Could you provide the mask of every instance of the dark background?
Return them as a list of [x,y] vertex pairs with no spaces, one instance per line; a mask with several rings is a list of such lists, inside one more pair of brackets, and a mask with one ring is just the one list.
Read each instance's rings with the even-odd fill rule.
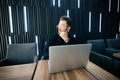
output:
[[[77,7],[78,1],[79,0],[60,0],[60,7],[58,7],[58,0],[55,0],[55,6],[53,6],[52,1],[54,0],[0,0],[0,59],[4,58],[6,56],[7,44],[9,43],[8,40],[8,36],[11,36],[12,42],[13,43],[24,43],[35,42],[35,37],[37,34],[39,45],[38,43],[39,48],[40,56],[42,55],[41,50],[43,47],[41,49],[41,45],[44,45],[44,41],[50,37],[51,35],[57,33],[56,26],[58,23],[60,17],[67,14],[67,10],[69,10],[70,13],[69,14],[73,21],[71,32],[71,33],[76,34],[76,35],[78,39],[79,43],[83,43],[91,39],[100,39],[115,38],[117,33],[119,32],[120,13],[118,12],[117,11],[118,0],[111,0],[111,10],[109,13],[109,0],[80,0],[80,8]],[[8,6],[11,6],[12,11],[13,29],[13,33],[10,33],[9,13]],[[27,18],[28,32],[25,32],[24,27],[24,16],[23,7],[26,6],[27,14]],[[101,27],[102,25],[101,32],[99,32],[99,18],[100,12],[102,15],[102,22]],[[89,32],[89,12],[91,12],[91,32]]]

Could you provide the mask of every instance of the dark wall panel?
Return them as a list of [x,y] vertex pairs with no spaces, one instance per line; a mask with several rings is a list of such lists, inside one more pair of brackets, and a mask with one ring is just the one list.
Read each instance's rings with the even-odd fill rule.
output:
[[111,12],[117,13],[117,10],[118,0],[111,0]]
[[[76,34],[76,36],[78,39],[78,43],[84,43],[89,39],[111,38],[115,38],[117,32],[118,33],[119,33],[119,29],[120,15],[118,11],[117,13],[118,0],[111,0],[111,10],[109,13],[109,0],[80,0],[80,8],[78,8],[78,0],[60,0],[60,7],[58,7],[58,0],[55,0],[55,6],[53,6],[53,0],[0,0],[0,58],[1,58],[5,57],[6,53],[6,47],[9,42],[8,38],[10,35],[12,43],[24,43],[35,42],[35,36],[38,36],[38,40],[39,44],[38,43],[40,55],[41,57],[43,50],[44,47],[40,47],[42,46],[46,43],[43,42],[45,41],[52,35],[58,32],[57,31],[56,25],[58,25],[59,19],[61,16],[66,15],[67,15],[67,10],[69,10],[69,14],[73,21],[72,26],[71,33]],[[9,12],[8,7],[11,6],[12,12],[13,32],[12,34],[10,31]],[[27,28],[28,32],[25,32],[24,23],[24,14],[23,7],[26,6],[27,18]],[[101,32],[99,32],[99,24],[100,12],[102,15],[102,21],[101,28]],[[91,32],[89,32],[89,12],[91,12]]]
[[9,14],[8,7],[9,6],[2,6],[1,8],[0,6],[1,10],[0,8],[1,12],[0,10],[1,14],[1,22],[2,34],[10,34],[10,27],[9,20],[9,16],[8,12]]

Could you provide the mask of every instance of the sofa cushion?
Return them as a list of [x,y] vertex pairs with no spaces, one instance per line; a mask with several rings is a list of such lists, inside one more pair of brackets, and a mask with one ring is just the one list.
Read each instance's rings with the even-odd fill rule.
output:
[[107,47],[112,48],[114,48],[120,50],[120,39],[106,39],[107,45]]
[[96,40],[89,40],[86,42],[91,43],[92,43],[92,51],[98,52],[99,53],[103,53],[104,55],[105,51],[105,47],[106,47],[103,39],[100,39]]

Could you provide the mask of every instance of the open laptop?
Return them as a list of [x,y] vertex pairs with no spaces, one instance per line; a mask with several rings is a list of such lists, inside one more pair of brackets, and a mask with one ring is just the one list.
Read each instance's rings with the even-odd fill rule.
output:
[[86,67],[87,63],[88,62],[91,49],[92,44],[88,43],[86,44],[81,44],[69,45],[53,46],[49,47],[49,63],[48,61],[49,65],[48,63],[49,67],[49,73],[55,73],[65,71],[74,69],[79,68]]

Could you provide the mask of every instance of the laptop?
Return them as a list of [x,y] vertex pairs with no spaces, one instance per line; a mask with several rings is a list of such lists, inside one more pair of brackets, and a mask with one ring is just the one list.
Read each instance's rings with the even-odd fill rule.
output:
[[74,69],[79,68],[86,67],[87,63],[88,62],[91,49],[92,44],[88,43],[84,44],[80,44],[68,45],[52,46],[49,47],[49,63],[48,61],[49,69],[49,73],[54,73],[61,72]]

